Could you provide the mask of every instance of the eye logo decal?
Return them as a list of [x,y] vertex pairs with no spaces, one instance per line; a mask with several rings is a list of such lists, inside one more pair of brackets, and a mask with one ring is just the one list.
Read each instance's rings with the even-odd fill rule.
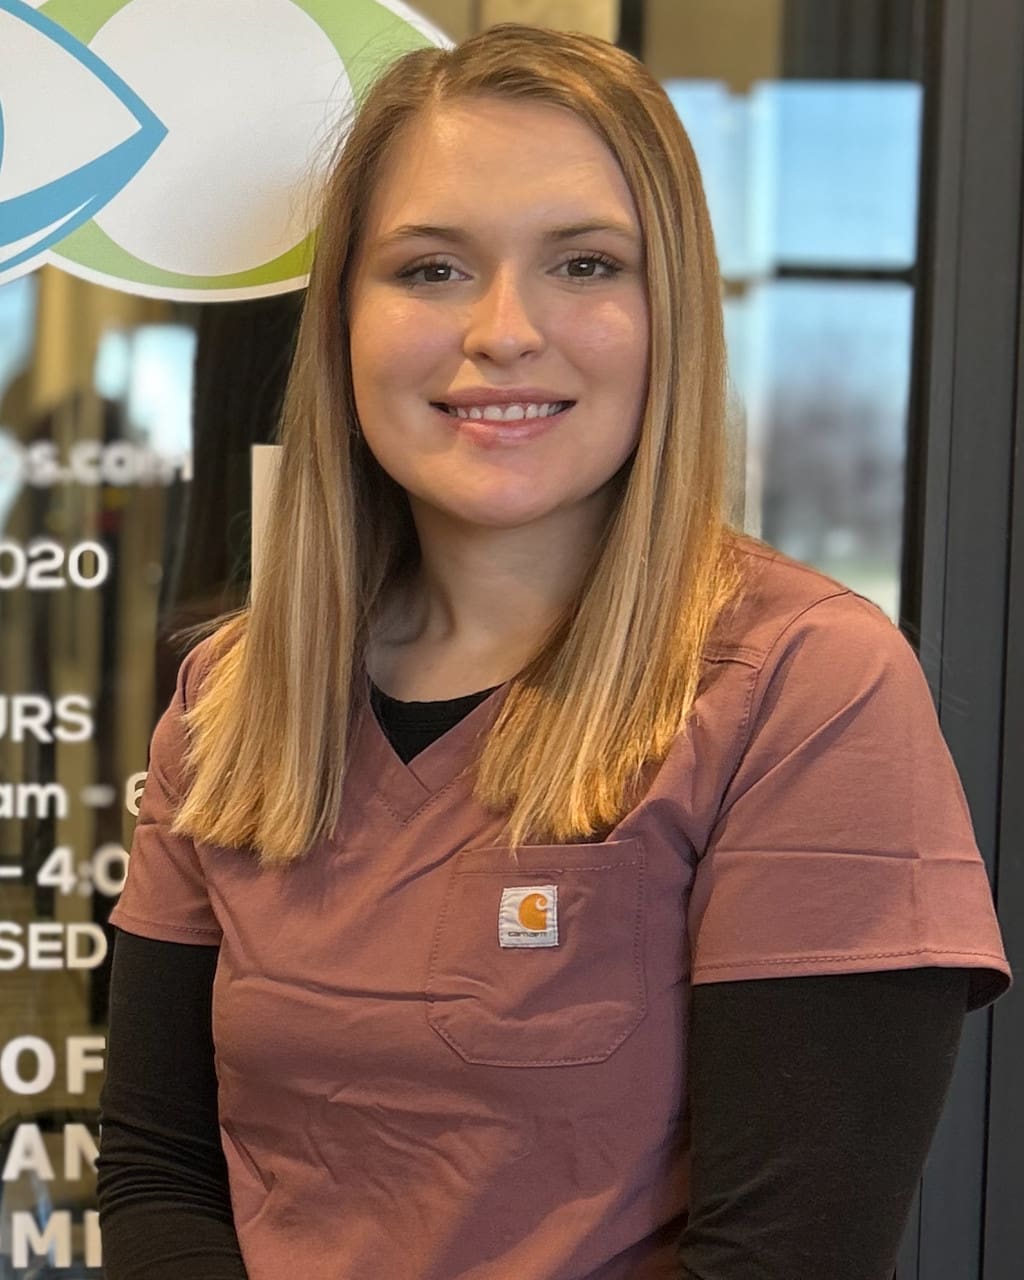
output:
[[[36,256],[90,218],[137,173],[167,133],[161,122],[113,70],[63,28],[19,0],[0,0],[0,280]],[[96,127],[79,132],[72,122],[85,118]],[[104,132],[109,145],[98,154],[91,154]]]
[[388,62],[412,48],[451,42],[401,0],[74,0],[0,0],[0,284],[47,262],[94,282],[140,295],[196,301],[232,300],[280,293],[304,287],[316,233],[312,200],[319,175],[353,106]]

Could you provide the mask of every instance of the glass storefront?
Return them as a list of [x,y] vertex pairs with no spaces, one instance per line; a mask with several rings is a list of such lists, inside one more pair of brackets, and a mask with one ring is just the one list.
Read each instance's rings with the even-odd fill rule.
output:
[[902,5],[889,6],[889,28],[878,25],[878,7],[785,5],[649,3],[643,6],[645,58],[670,93],[701,161],[723,275],[731,371],[745,433],[744,504],[746,528],[795,558],[814,564],[898,616],[904,469],[912,346],[923,89],[918,76],[923,52],[909,37],[897,41]]
[[[296,293],[241,302],[186,303],[119,293],[46,266],[0,286],[0,915],[0,1161],[0,1277],[101,1276],[94,1171],[109,973],[109,910],[122,885],[152,727],[170,695],[182,650],[181,629],[241,603],[249,577],[252,449],[272,441],[301,299]],[[634,47],[663,83],[691,136],[702,167],[721,259],[741,483],[737,506],[747,530],[840,579],[899,619],[909,407],[917,324],[918,229],[926,33],[911,0],[848,5],[840,0],[549,0],[417,0],[415,7],[454,38],[508,19],[591,31]]]

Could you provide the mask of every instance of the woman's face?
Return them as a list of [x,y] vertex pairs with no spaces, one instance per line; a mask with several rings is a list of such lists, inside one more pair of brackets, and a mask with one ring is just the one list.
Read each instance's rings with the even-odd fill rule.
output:
[[615,159],[596,133],[562,108],[482,97],[446,106],[414,122],[396,139],[370,204],[350,295],[349,318],[355,401],[364,437],[382,468],[408,492],[414,511],[429,508],[461,523],[496,528],[520,527],[559,513],[604,508],[608,482],[635,448],[647,388],[648,319],[641,232],[632,197]]

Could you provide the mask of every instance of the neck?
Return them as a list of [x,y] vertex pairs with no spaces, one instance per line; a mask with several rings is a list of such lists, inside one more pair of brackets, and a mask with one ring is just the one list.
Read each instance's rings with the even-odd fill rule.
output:
[[601,500],[553,512],[538,521],[514,528],[492,528],[466,524],[410,499],[422,554],[416,579],[389,611],[385,643],[396,646],[413,645],[467,655],[508,654],[520,659],[536,649],[576,594],[591,561],[608,515],[610,502],[603,494]]

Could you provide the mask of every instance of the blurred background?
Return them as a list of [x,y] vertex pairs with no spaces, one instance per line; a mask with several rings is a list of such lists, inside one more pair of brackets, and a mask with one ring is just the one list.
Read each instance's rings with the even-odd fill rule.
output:
[[[513,20],[601,35],[640,57],[663,84],[691,137],[703,172],[723,276],[734,422],[742,458],[741,519],[748,530],[874,599],[917,645],[942,705],[991,871],[1007,821],[1002,744],[1011,728],[1004,680],[1018,631],[1010,629],[1011,489],[1020,289],[1020,96],[1024,33],[1016,0],[978,6],[947,0],[416,0],[414,7],[454,39]],[[302,296],[195,305],[130,297],[47,268],[0,287],[0,887],[0,1021],[0,1277],[99,1276],[89,1133],[95,1136],[109,965],[106,918],[122,882],[150,733],[174,686],[180,628],[242,602],[249,577],[251,448],[272,441]],[[980,1016],[901,1257],[899,1280],[1010,1280],[1024,1251],[1001,1181],[1020,1172],[1019,1143],[997,1137],[993,1107],[1015,1107],[1006,1065],[1023,1042],[1016,1012],[1001,1039]],[[39,1227],[34,1246],[17,1245],[13,1216],[29,1209]],[[990,147],[972,172],[972,137]]]

